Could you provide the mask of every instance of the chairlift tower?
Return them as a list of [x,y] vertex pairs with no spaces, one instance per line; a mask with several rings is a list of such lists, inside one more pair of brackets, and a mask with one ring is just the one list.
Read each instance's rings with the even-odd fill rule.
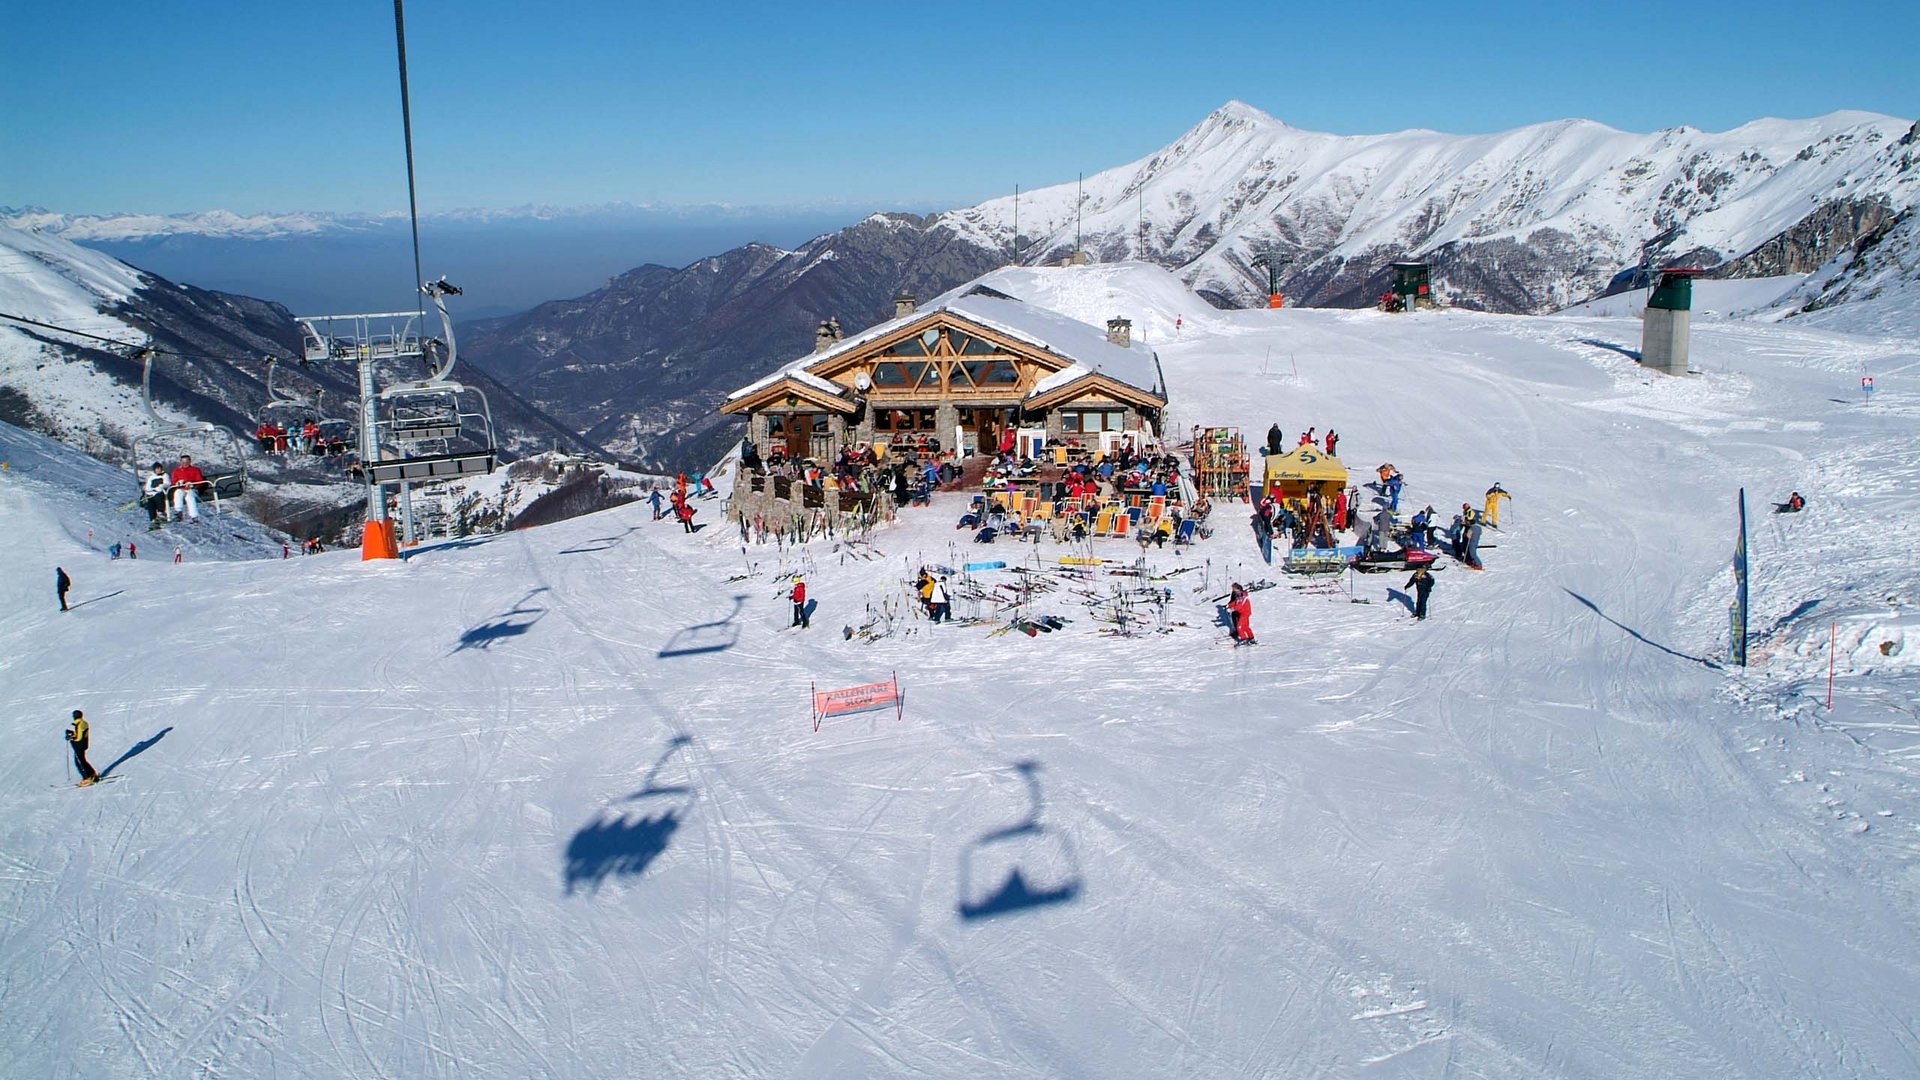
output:
[[1268,297],[1268,308],[1277,309],[1284,306],[1284,295],[1280,292],[1279,276],[1283,268],[1293,262],[1293,255],[1274,245],[1267,245],[1257,252],[1251,262],[1252,266],[1266,268],[1269,280]]

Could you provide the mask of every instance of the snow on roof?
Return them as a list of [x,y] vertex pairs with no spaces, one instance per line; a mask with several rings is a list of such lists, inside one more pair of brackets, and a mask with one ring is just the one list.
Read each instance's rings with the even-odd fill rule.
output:
[[729,394],[727,400],[739,400],[787,377],[843,397],[844,387],[811,373],[810,369],[938,312],[947,312],[1069,361],[1069,366],[1041,381],[1032,393],[1044,393],[1095,371],[1144,390],[1158,393],[1160,381],[1153,351],[1140,341],[1123,347],[1110,342],[1104,329],[1015,298],[974,280],[948,291],[908,316],[890,319],[846,338],[827,349],[805,355]]

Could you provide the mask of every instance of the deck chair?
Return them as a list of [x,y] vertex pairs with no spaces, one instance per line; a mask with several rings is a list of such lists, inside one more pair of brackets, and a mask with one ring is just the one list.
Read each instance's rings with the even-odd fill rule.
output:
[[1177,547],[1193,543],[1198,524],[1196,520],[1189,518],[1181,522],[1177,528],[1174,539]]

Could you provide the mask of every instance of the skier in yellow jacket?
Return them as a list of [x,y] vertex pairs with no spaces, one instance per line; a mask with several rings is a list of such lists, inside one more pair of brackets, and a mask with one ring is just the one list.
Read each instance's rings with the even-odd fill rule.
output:
[[97,780],[97,773],[87,760],[86,756],[89,740],[89,724],[85,719],[82,711],[77,709],[72,712],[72,722],[66,733],[66,738],[70,742],[77,769],[81,777],[79,786],[88,786]]
[[1485,496],[1485,516],[1488,524],[1495,528],[1499,528],[1499,514],[1501,501],[1512,497],[1498,482],[1488,489]]

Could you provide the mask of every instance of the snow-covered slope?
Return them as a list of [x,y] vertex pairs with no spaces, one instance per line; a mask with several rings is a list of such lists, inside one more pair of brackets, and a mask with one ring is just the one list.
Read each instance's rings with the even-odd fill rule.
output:
[[[1592,121],[1564,120],[1486,135],[1451,135],[1425,131],[1350,137],[1297,130],[1241,102],[1231,102],[1153,156],[1086,177],[1083,199],[1072,182],[1021,194],[1018,207],[1023,261],[1052,262],[1073,248],[1077,204],[1087,247],[1103,260],[1138,257],[1174,268],[1197,290],[1243,303],[1265,292],[1266,274],[1250,266],[1255,253],[1271,246],[1289,257],[1286,290],[1309,303],[1360,304],[1378,295],[1385,262],[1402,257],[1434,261],[1441,293],[1469,306],[1540,311],[1564,306],[1596,292],[1619,270],[1639,262],[1643,242],[1658,256],[1715,264],[1740,257],[1837,199],[1909,209],[1920,199],[1920,178],[1907,120],[1845,111],[1806,121],[1759,120],[1719,134],[1683,127],[1650,134],[1623,133]],[[940,216],[946,225],[970,241],[1012,252],[1015,200],[1009,196]]]
[[[1907,1003],[1920,998],[1913,581],[1900,538],[1913,533],[1920,343],[1745,321],[1701,321],[1693,345],[1703,376],[1650,377],[1615,351],[1638,338],[1633,319],[1212,311],[1157,341],[1179,423],[1336,427],[1350,465],[1399,464],[1413,504],[1449,507],[1499,481],[1514,494],[1483,574],[1447,566],[1424,624],[1407,618],[1396,577],[1255,592],[1256,648],[1231,649],[1209,623],[1228,581],[1270,576],[1231,505],[1211,541],[1147,557],[1174,592],[1164,632],[1120,639],[1065,582],[1032,606],[1075,621],[1037,638],[912,619],[900,583],[916,564],[982,557],[1054,565],[1057,547],[955,546],[956,495],[858,543],[743,551],[722,524],[689,536],[640,505],[368,566],[345,555],[185,566],[92,562],[60,521],[72,497],[0,474],[0,564],[34,571],[0,576],[0,1068],[5,1075],[768,1076],[1905,1077],[1920,1055]],[[1091,311],[1201,310],[1155,270],[1003,274],[995,287]],[[1755,667],[1723,667],[1734,490],[1753,499]],[[809,723],[807,693],[896,673],[906,710]],[[66,788],[58,733],[72,707],[88,710],[105,787]],[[811,631],[790,630],[780,572],[799,569],[819,602]],[[85,607],[59,615],[47,579],[56,560],[78,572]],[[871,643],[840,633],[891,609],[896,632]],[[1797,487],[1811,498],[1805,514],[1774,518],[1764,502]],[[1822,709],[1829,634],[1839,641],[1835,709]],[[1849,395],[1862,360],[1881,378],[1870,408]]]

